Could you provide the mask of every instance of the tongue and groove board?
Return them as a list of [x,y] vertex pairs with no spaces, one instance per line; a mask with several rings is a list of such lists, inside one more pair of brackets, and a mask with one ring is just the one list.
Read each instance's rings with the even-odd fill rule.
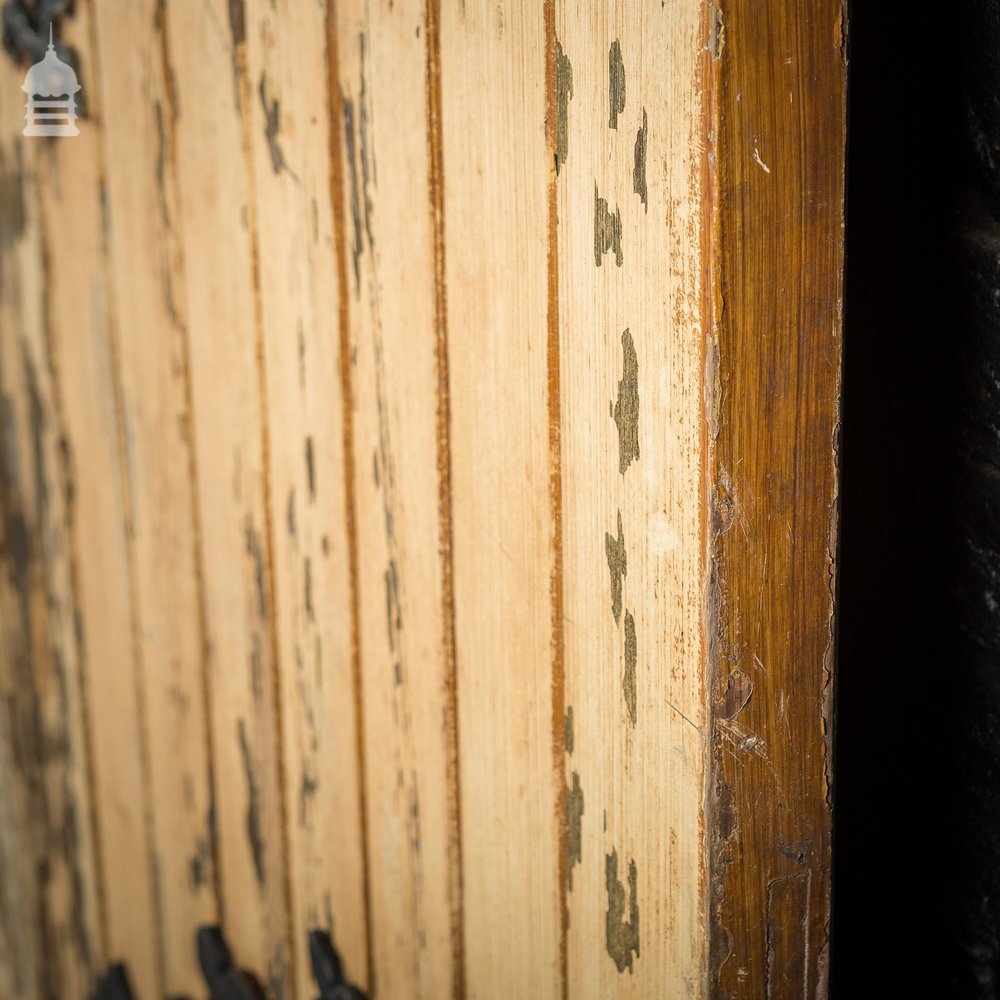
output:
[[555,170],[546,129],[546,10],[542,4],[448,4],[440,9],[440,61],[444,279],[448,344],[452,507],[466,989],[469,996],[531,995],[542,1000],[556,1000],[561,993],[563,926],[560,862],[562,765],[554,746],[562,667],[554,598],[561,584],[557,567],[558,507],[553,501],[551,430],[557,415],[550,372],[550,184]]
[[126,959],[138,998],[203,993],[192,940],[198,924],[221,920],[236,956],[275,998],[312,997],[307,930],[331,930],[351,977],[381,999],[823,997],[830,884],[830,713],[843,196],[844,22],[840,3],[619,3],[327,0],[80,0],[56,32],[78,51],[88,113],[75,140],[23,139],[22,67],[3,57],[0,98],[0,561],[0,779],[0,992],[19,998],[81,997],[107,961]]
[[706,195],[702,166],[706,153],[705,18],[698,4],[610,4],[581,15],[575,3],[557,5],[559,336],[562,441],[567,815],[570,996],[685,997],[700,995],[706,969],[705,909],[706,640],[705,624],[707,435],[704,303],[708,276],[702,266]]
[[[95,739],[108,742],[98,760],[110,794],[128,794],[143,823],[129,832],[145,839],[156,931],[154,954],[133,965],[136,988],[170,994],[197,990],[199,978],[191,952],[191,926],[217,918],[211,824],[212,793],[204,679],[205,644],[194,485],[184,267],[180,243],[170,121],[173,111],[168,67],[164,61],[156,2],[145,0],[123,7],[107,0],[95,0],[93,7],[94,50],[93,77],[106,204],[105,235],[110,300],[109,329],[117,387],[119,473],[126,514],[126,551],[132,608],[132,673],[137,702],[133,715],[141,743],[128,756],[141,771],[141,787],[116,787],[116,771],[124,768],[113,721],[105,716],[105,692],[92,711]],[[132,951],[121,935],[147,933],[142,908],[134,917],[124,902],[108,895],[107,908],[113,954]],[[128,881],[117,874],[118,854],[110,838],[117,825],[113,808],[108,810],[104,857],[109,890],[127,892]],[[128,118],[130,128],[115,128],[105,111]],[[97,661],[91,672],[96,680],[109,675],[110,667]]]
[[362,758],[356,700],[359,662],[353,598],[356,576],[348,514],[353,513],[351,413],[343,404],[351,389],[342,376],[341,274],[337,263],[341,232],[335,209],[340,197],[330,159],[337,137],[336,96],[327,94],[329,75],[327,36],[330,16],[316,0],[291,0],[277,8],[266,0],[248,0],[244,13],[248,97],[246,138],[256,215],[256,246],[262,388],[274,577],[278,678],[281,716],[286,844],[271,846],[287,870],[292,971],[274,967],[275,980],[299,997],[313,989],[307,949],[308,931],[316,926],[335,934],[352,979],[366,984],[369,975]]
[[[248,33],[262,28],[243,3],[210,2],[202,5],[170,4],[163,7],[163,40],[170,63],[173,103],[168,121],[176,151],[175,158],[187,295],[187,315],[208,647],[209,724],[216,776],[215,818],[219,847],[220,910],[236,960],[253,962],[259,976],[274,990],[294,977],[290,909],[289,831],[285,825],[280,659],[286,638],[278,621],[278,596],[288,578],[289,558],[276,547],[277,476],[272,475],[265,314],[257,175],[253,163],[253,102],[261,100],[249,63]],[[282,443],[285,461],[306,463],[305,435],[299,425]],[[287,400],[289,421],[298,423],[305,394]],[[295,316],[287,314],[282,330],[295,344]],[[287,361],[275,359],[275,378],[280,378]],[[285,256],[284,265],[293,273],[298,262]],[[304,598],[301,574],[294,591]]]
[[364,730],[372,974],[377,994],[427,1000],[462,995],[462,967],[454,657],[448,474],[446,341],[436,283],[436,178],[429,138],[429,88],[435,26],[422,2],[375,3],[346,0],[336,3],[334,28],[339,74],[339,124],[344,328],[352,401],[354,518],[357,546],[357,598]]

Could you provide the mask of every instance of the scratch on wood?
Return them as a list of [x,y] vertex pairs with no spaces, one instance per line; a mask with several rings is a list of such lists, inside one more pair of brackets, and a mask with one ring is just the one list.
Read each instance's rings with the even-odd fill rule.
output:
[[613,408],[612,415],[618,429],[619,443],[619,471],[623,477],[630,463],[639,458],[638,422],[639,418],[638,373],[637,357],[632,336],[628,328],[623,332],[621,340],[623,352],[623,373],[618,385],[618,398]]
[[[630,860],[628,868],[629,895],[618,878],[618,856],[616,848],[606,856],[606,886],[608,898],[608,906],[606,916],[606,945],[608,953],[614,961],[619,974],[627,969],[631,974],[634,970],[634,959],[640,956],[639,927],[639,909],[637,895],[637,868],[634,860]],[[626,920],[626,902],[628,906],[628,919]]]
[[574,717],[572,704],[566,708],[564,726],[564,739],[565,749],[568,754],[572,755],[574,751]]
[[621,512],[617,513],[617,539],[609,533],[605,533],[605,550],[610,573],[612,602],[612,611],[616,624],[620,623],[622,608],[622,581],[627,572],[627,560]]

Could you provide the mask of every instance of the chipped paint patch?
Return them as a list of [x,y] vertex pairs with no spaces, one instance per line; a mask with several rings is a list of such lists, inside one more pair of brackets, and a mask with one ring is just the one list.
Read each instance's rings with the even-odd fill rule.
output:
[[235,47],[241,44],[245,41],[246,34],[245,25],[246,21],[245,16],[245,4],[244,0],[229,0],[228,5],[229,20],[232,39]]
[[[402,619],[399,586],[399,575],[398,566],[395,558],[390,558],[384,577],[385,583],[387,634],[390,651],[395,653],[399,647],[399,635],[402,625]],[[398,663],[396,668],[398,681],[400,669]]]
[[616,38],[609,49],[609,128],[617,129],[618,116],[624,111],[625,103],[625,74],[620,43]]
[[614,214],[611,214],[607,200],[600,197],[596,182],[595,183],[594,251],[596,267],[602,266],[603,255],[613,250],[615,255],[616,265],[621,268],[623,261],[621,241],[622,235],[622,226],[620,210],[616,205]]
[[[0,149],[0,254],[14,245],[23,234],[27,223],[27,215],[24,186],[24,173],[20,146],[14,149],[14,163],[8,163]],[[0,257],[0,279],[2,279],[2,257]]]
[[617,539],[609,533],[605,533],[605,549],[610,574],[612,601],[612,611],[616,624],[620,623],[622,608],[623,577],[627,575],[627,556],[625,545],[621,512],[617,513]]
[[574,771],[572,775],[572,785],[566,788],[566,830],[568,887],[571,891],[573,887],[573,869],[582,859],[582,819],[584,812],[584,798],[578,772]]
[[197,891],[208,884],[211,867],[211,852],[208,840],[203,836],[199,836],[196,841],[195,849],[188,862],[189,885],[191,889]]
[[[634,970],[634,959],[640,956],[639,927],[639,910],[637,896],[637,868],[634,860],[630,860],[628,868],[628,894],[618,878],[618,856],[616,849],[606,856],[606,886],[608,897],[608,907],[606,915],[606,947],[620,974],[627,969],[631,974]],[[628,919],[626,920],[626,904],[628,908]]]
[[280,103],[277,98],[268,98],[266,76],[262,73],[259,86],[259,94],[265,118],[265,137],[271,157],[272,165],[275,174],[280,174],[282,170],[287,168],[283,152],[278,142],[278,134],[280,127]]
[[246,834],[252,857],[256,876],[259,886],[263,888],[266,882],[266,875],[264,861],[264,844],[261,830],[259,810],[259,798],[252,755],[244,718],[239,718],[238,723],[238,735],[247,787]]
[[565,54],[561,44],[557,38],[556,90],[557,94],[557,140],[556,167],[557,175],[568,154],[568,102],[573,96],[573,72],[571,62]]
[[260,537],[253,524],[252,518],[248,514],[245,527],[245,538],[246,552],[251,562],[251,571],[255,584],[258,616],[262,620],[266,620],[268,616],[268,606],[263,549]]
[[648,213],[647,197],[646,160],[648,129],[647,111],[643,107],[642,120],[642,125],[637,132],[634,148],[633,187],[634,192],[639,195],[642,204]]
[[623,332],[621,340],[623,352],[623,373],[618,385],[618,398],[613,408],[612,415],[618,429],[619,443],[619,471],[623,477],[630,463],[640,457],[638,433],[639,407],[637,357],[632,336],[628,328]]
[[307,482],[310,502],[315,501],[316,497],[316,480],[314,447],[312,435],[308,435],[305,440],[305,455]]
[[354,111],[353,102],[345,96],[342,100],[342,114],[345,137],[345,156],[349,172],[351,196],[350,203],[353,232],[353,243],[351,250],[355,280],[355,292],[360,295],[360,256],[362,252],[362,229],[360,196],[355,146]]
[[626,610],[625,615],[625,630],[624,669],[622,680],[622,689],[631,724],[635,726],[637,717],[636,669],[637,653],[637,641],[634,618],[631,613]]

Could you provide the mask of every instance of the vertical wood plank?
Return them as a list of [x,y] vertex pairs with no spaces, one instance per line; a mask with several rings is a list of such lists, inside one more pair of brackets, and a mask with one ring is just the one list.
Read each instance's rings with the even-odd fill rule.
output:
[[260,289],[268,416],[270,430],[269,471],[274,510],[275,597],[281,672],[286,800],[296,981],[286,987],[300,997],[315,993],[307,952],[308,930],[322,926],[333,935],[351,978],[364,983],[368,968],[364,849],[352,634],[342,403],[338,374],[340,367],[339,294],[331,197],[331,131],[336,125],[328,102],[327,11],[313,0],[290,0],[277,4],[255,0],[247,5],[247,64],[253,177],[259,205]]
[[203,4],[172,4],[164,8],[167,76],[176,102],[173,120],[185,278],[204,579],[211,698],[210,721],[217,789],[216,810],[223,922],[237,961],[258,969],[276,994],[294,979],[289,937],[287,845],[284,817],[278,662],[279,644],[274,603],[273,516],[266,401],[264,341],[257,227],[258,207],[252,164],[251,105],[255,98],[247,67],[247,13],[242,0],[212,0]]
[[725,44],[717,61],[719,132],[718,164],[719,372],[720,387],[715,472],[718,650],[713,706],[713,989],[732,998],[826,996],[829,954],[833,625],[837,506],[836,444],[841,356],[846,65],[846,13],[839,0],[766,5],[736,0],[720,5]]
[[553,767],[552,732],[553,685],[559,683],[552,653],[553,624],[550,585],[556,527],[549,500],[548,367],[548,194],[552,162],[546,138],[546,38],[542,6],[471,3],[442,5],[440,38],[447,306],[450,366],[457,670],[467,986],[470,996],[529,995],[546,999],[560,995],[561,889],[558,876],[560,776]]
[[450,530],[438,504],[448,441],[438,434],[440,358],[438,352],[427,79],[429,34],[424,4],[410,0],[396,5],[349,0],[337,4],[337,31],[344,160],[345,240],[356,465],[359,606],[365,725],[374,981],[381,998],[447,998],[461,990],[461,931],[455,906],[458,890],[457,784],[450,757],[455,752],[452,611],[442,575],[449,571]]
[[[59,357],[54,337],[60,318],[58,289],[66,286],[54,273],[45,234],[45,177],[38,174],[38,152],[23,140],[23,71],[5,57],[0,72],[0,463],[0,785],[0,869],[0,994],[27,998],[86,994],[104,955],[104,938],[100,922],[98,863],[94,849],[88,743],[83,691],[84,654],[73,525],[78,513],[67,413],[58,378]],[[94,146],[89,142],[82,150],[82,173],[92,172]],[[68,223],[69,239],[88,228],[85,213]]]
[[[144,824],[150,843],[158,949],[154,957],[126,950],[132,976],[138,984],[158,975],[160,992],[193,994],[201,985],[194,947],[194,929],[216,919],[211,768],[207,734],[204,642],[190,413],[187,328],[184,313],[184,274],[179,242],[172,120],[176,110],[168,70],[164,64],[161,16],[156,0],[144,0],[124,8],[107,0],[95,0],[104,148],[116,359],[121,384],[119,402],[133,609],[133,629],[139,685],[138,726],[129,754],[140,765],[146,799]],[[127,924],[132,916],[125,907],[109,907],[111,921]],[[107,879],[115,883],[120,879],[109,844]],[[113,750],[116,773],[123,755],[117,742]],[[101,815],[113,823],[113,811]]]
[[706,34],[701,0],[666,5],[591,5],[588,10],[557,2],[557,57],[559,294],[565,583],[567,851],[570,997],[703,997],[706,965],[704,826],[705,750],[705,531],[706,433],[704,354],[707,332],[703,310],[702,223],[706,104],[702,83]]

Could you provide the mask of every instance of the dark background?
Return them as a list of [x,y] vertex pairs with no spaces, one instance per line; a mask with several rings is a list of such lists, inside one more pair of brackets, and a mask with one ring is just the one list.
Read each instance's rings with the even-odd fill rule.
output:
[[838,1000],[868,997],[1000,998],[1000,290],[1000,4],[980,0],[934,5],[859,0],[851,5],[845,333],[839,585],[832,994]]

